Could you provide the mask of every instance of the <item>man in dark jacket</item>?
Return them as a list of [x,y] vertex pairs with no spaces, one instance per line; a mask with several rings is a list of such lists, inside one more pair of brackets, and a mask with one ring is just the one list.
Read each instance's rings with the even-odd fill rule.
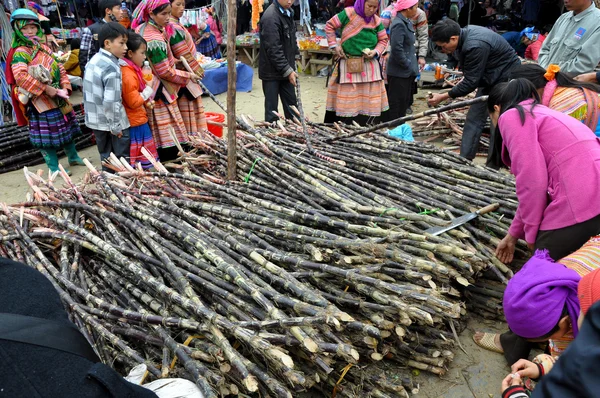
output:
[[278,111],[278,97],[281,97],[285,117],[290,119],[295,116],[290,107],[297,104],[295,89],[297,77],[295,59],[299,51],[296,39],[296,30],[292,10],[293,0],[277,0],[270,5],[264,13],[260,21],[260,43],[259,66],[259,77],[262,81],[263,90],[265,98],[265,121],[270,122],[277,121],[278,117],[273,113]]
[[86,28],[83,29],[81,40],[79,55],[79,63],[82,77],[84,74],[85,67],[89,60],[100,50],[100,44],[98,40],[98,35],[102,26],[106,23],[111,22],[119,22],[122,17],[121,0],[100,0],[98,4],[100,12],[104,14],[104,18]]
[[87,340],[70,321],[57,292],[48,279],[36,270],[23,264],[0,257],[0,397],[77,397],[96,398],[105,397],[158,398],[153,392],[140,386],[128,382],[112,369],[101,363]]
[[[434,26],[431,39],[445,54],[451,54],[458,62],[465,78],[447,93],[441,94],[434,94],[427,100],[430,105],[435,106],[446,99],[462,97],[477,89],[477,96],[486,95],[495,84],[508,80],[511,70],[521,63],[514,50],[503,37],[488,29],[477,26],[468,26],[462,29],[456,22],[448,19],[439,22]],[[475,159],[482,131],[488,116],[485,101],[471,106],[468,112],[463,132],[460,155],[470,160]]]

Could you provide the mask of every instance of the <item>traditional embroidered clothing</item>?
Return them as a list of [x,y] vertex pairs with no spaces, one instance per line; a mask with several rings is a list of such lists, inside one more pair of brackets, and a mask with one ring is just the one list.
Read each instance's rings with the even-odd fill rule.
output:
[[[169,133],[169,126],[173,129],[180,143],[189,143],[189,137],[177,101],[179,89],[190,81],[190,72],[177,70],[175,66],[175,59],[168,41],[166,30],[160,27],[151,20],[144,23],[135,30],[147,41],[147,56],[156,77],[160,79],[161,84],[157,91],[155,98],[155,105],[153,109],[148,111],[149,124],[152,131],[157,148],[165,148],[174,147],[175,143]],[[169,24],[169,31],[175,28]]]
[[[84,164],[75,148],[72,136],[81,132],[71,105],[68,100],[57,96],[51,97],[46,94],[46,87],[51,86],[57,89],[65,89],[71,92],[71,85],[62,64],[56,60],[48,47],[38,42],[39,38],[43,37],[43,33],[37,20],[32,20],[28,10],[19,9],[12,13],[14,20],[12,24],[14,29],[12,45],[13,50],[10,67],[15,84],[14,90],[22,89],[29,93],[32,97],[25,107],[25,111],[29,120],[30,141],[33,146],[41,149],[47,165],[52,172],[58,170],[58,160],[55,149],[65,148],[70,164]],[[33,22],[38,28],[35,37],[25,37],[21,31],[23,27]],[[30,74],[30,68],[36,68],[45,74],[46,83],[36,79]]]
[[[205,111],[201,96],[203,91],[198,84],[190,81],[186,86],[181,88],[179,93],[178,104],[182,117],[188,133],[193,133],[203,131],[207,131],[207,127],[205,115]],[[176,17],[171,16],[171,22],[174,27],[173,34],[169,37],[169,41],[174,57],[177,59],[184,57],[194,72],[201,75],[203,71],[196,58],[196,48],[192,36]]]
[[[366,78],[367,82],[340,83],[340,69],[335,68],[329,82],[326,110],[330,112],[334,112],[337,117],[353,118],[362,115],[369,117],[377,117],[389,108],[383,79],[376,80],[370,78],[368,69],[364,74],[355,74]],[[328,43],[331,48],[336,46],[335,29],[342,29],[341,45],[347,57],[360,57],[364,49],[374,49],[380,56],[387,47],[388,38],[384,28],[378,16],[374,15],[368,23],[351,7],[344,10],[329,20],[326,25]],[[366,62],[365,65],[378,65],[378,62]],[[380,72],[374,76],[382,76]]]
[[542,104],[550,108],[575,118],[585,124],[600,138],[600,125],[599,121],[600,111],[600,94],[586,88],[564,87],[558,87],[556,80],[552,80],[545,85]]

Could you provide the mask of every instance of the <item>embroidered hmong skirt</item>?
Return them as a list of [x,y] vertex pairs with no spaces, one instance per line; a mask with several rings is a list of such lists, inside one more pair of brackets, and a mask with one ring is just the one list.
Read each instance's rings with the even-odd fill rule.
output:
[[181,116],[187,132],[190,134],[197,133],[201,131],[207,131],[207,126],[205,114],[205,110],[201,96],[194,99],[186,88],[179,89],[180,90],[177,102]]
[[220,47],[214,35],[211,34],[210,37],[202,39],[196,46],[197,51],[204,55],[204,56],[214,58],[212,59],[217,59],[222,57]]
[[184,144],[189,142],[189,137],[178,106],[176,102],[170,104],[162,100],[157,100],[153,109],[148,111],[148,123],[153,135],[154,141],[157,148],[163,148],[174,147],[175,143],[171,137],[168,127],[172,127],[180,143]]
[[38,148],[58,149],[73,141],[73,137],[82,134],[74,112],[72,111],[64,116],[60,109],[53,109],[40,113],[31,104],[28,108],[27,115],[29,119],[29,125],[30,141],[33,147]]
[[338,117],[355,117],[359,115],[364,115],[374,117],[380,116],[381,113],[389,109],[388,100],[383,80],[365,83],[339,83],[339,68],[335,68],[330,78],[327,95],[326,110],[335,112]]
[[154,156],[155,160],[159,160],[157,151],[153,136],[148,123],[147,123],[134,127],[130,127],[130,138],[131,142],[130,151],[130,163],[133,167],[137,163],[141,163],[142,168],[147,169],[152,167],[152,163],[142,154],[141,149],[143,147]]

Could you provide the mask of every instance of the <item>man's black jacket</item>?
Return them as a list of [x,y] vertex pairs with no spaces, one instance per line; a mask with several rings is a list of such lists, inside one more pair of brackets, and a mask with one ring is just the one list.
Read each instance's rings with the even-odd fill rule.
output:
[[502,36],[486,28],[478,26],[469,26],[461,30],[457,50],[452,54],[458,61],[465,78],[448,93],[452,99],[466,95],[481,87],[489,88],[498,83],[508,80],[510,72],[514,67],[521,63],[515,51]]
[[263,80],[284,80],[296,69],[295,64],[295,58],[299,51],[296,39],[296,28],[292,13],[289,17],[283,13],[278,3],[275,1],[265,11],[259,23],[260,35],[259,74],[259,78]]

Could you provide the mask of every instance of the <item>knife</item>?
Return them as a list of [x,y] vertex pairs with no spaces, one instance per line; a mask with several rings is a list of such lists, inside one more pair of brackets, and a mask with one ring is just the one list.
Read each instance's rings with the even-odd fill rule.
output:
[[460,226],[476,218],[481,215],[497,210],[499,207],[499,203],[494,203],[480,209],[475,212],[469,213],[454,219],[446,226],[438,226],[430,228],[423,232],[436,236]]

